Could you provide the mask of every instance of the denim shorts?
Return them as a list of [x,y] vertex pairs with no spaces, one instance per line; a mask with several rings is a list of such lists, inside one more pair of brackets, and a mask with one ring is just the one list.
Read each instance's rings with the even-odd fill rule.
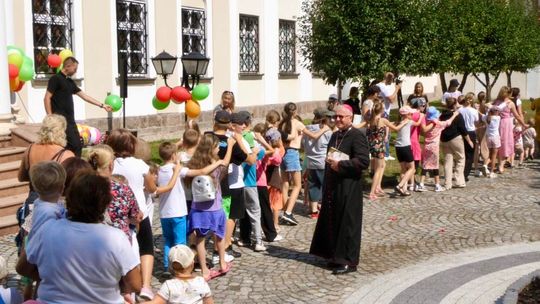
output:
[[301,171],[302,169],[300,163],[300,157],[299,152],[297,149],[287,148],[282,162],[282,167],[285,172],[294,172]]

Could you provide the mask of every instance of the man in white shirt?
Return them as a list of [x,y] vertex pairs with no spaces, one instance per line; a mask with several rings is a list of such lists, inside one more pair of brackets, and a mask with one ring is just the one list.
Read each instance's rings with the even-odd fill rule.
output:
[[[397,100],[397,94],[401,87],[401,84],[394,84],[394,74],[390,72],[386,72],[384,80],[377,84],[380,89],[379,96],[383,98],[384,104],[384,113],[383,117],[388,119],[390,115],[390,111],[392,106]],[[385,151],[386,149],[385,158],[387,160],[395,160],[389,153],[389,136],[385,140]]]

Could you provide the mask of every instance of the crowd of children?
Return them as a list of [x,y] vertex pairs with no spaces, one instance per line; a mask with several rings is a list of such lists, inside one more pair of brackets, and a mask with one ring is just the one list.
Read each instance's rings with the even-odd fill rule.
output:
[[[76,221],[81,225],[107,225],[121,231],[126,241],[110,244],[112,257],[123,252],[126,261],[111,261],[117,273],[108,272],[108,279],[117,278],[122,282],[113,286],[101,286],[103,293],[95,302],[120,292],[124,302],[147,301],[151,303],[213,303],[212,294],[207,282],[230,272],[235,258],[241,258],[241,253],[233,249],[233,245],[251,248],[258,252],[266,250],[265,242],[281,241],[280,224],[298,225],[292,213],[302,187],[302,170],[306,181],[304,194],[312,218],[317,219],[320,207],[328,143],[334,129],[334,106],[341,102],[332,94],[327,107],[315,109],[312,124],[305,126],[294,103],[287,103],[282,114],[272,109],[265,115],[265,122],[252,126],[253,116],[247,111],[234,111],[234,93],[227,91],[222,94],[222,104],[215,110],[213,130],[202,133],[196,122],[190,121],[179,143],[164,142],[159,145],[159,155],[164,163],[158,167],[144,162],[135,152],[149,149],[128,131],[121,129],[112,131],[104,144],[92,147],[84,160],[72,157],[61,162],[57,158],[20,169],[28,171],[33,190],[39,195],[22,227],[24,240],[17,269],[27,280],[26,300],[34,298],[53,301],[76,296],[77,292],[68,290],[56,295],[48,280],[32,284],[45,278],[37,274],[30,263],[42,260],[39,254],[46,235],[42,230],[56,220]],[[525,123],[518,94],[511,94],[516,91],[503,86],[494,102],[486,103],[485,94],[480,93],[476,102],[473,93],[462,95],[455,87],[457,81],[452,80],[452,91],[445,95],[443,113],[427,102],[421,83],[415,85],[415,92],[405,105],[398,109],[399,121],[392,122],[386,111],[392,101],[378,86],[370,86],[363,101],[350,99],[345,105],[361,116],[355,127],[365,129],[369,147],[372,183],[368,198],[373,201],[387,195],[382,186],[391,131],[398,132],[394,144],[396,157],[400,167],[400,178],[394,189],[396,195],[409,196],[411,191],[422,192],[427,190],[426,175],[434,179],[434,191],[438,192],[466,186],[470,174],[494,178],[509,166],[522,167],[533,155],[537,136],[532,119]],[[73,216],[79,212],[92,212],[92,206],[78,206],[63,197],[72,180],[80,180],[82,175],[97,176],[109,182],[110,200],[98,223],[87,222]],[[155,203],[158,207],[163,239],[163,275],[166,280],[156,295],[150,287],[150,280],[154,265],[154,245],[152,231],[152,214]],[[92,280],[93,271],[84,271],[83,261],[76,261],[71,267],[82,266],[78,280]],[[3,291],[0,295],[10,303],[22,302],[14,291]],[[440,149],[444,155],[445,185],[441,185],[439,168]],[[212,238],[214,248],[211,259],[207,260],[207,243]],[[194,268],[200,269],[201,276],[193,276]],[[301,148],[305,154],[303,166],[300,160]],[[79,242],[86,242],[82,234]],[[134,268],[134,260],[141,265]],[[514,164],[515,153],[519,162]],[[78,200],[72,193],[70,199]]]

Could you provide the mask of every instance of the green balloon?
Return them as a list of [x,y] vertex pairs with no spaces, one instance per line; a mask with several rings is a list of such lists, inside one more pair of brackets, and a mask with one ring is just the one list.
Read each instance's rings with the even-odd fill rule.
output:
[[154,96],[152,100],[152,104],[155,109],[158,110],[162,110],[168,107],[171,101],[163,102],[159,100]]
[[113,112],[116,112],[122,108],[122,100],[118,95],[110,94],[112,95],[108,95],[105,100],[105,104],[111,106],[113,110]]
[[24,57],[23,62],[19,71],[19,79],[23,81],[27,81],[32,80],[35,74],[32,60],[27,57]]
[[192,93],[192,97],[196,100],[203,100],[208,97],[209,93],[209,88],[208,86],[203,84],[204,85],[198,85],[193,88]]

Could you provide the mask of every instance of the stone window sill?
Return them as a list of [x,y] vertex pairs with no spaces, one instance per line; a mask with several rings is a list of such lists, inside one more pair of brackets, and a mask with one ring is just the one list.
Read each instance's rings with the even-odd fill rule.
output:
[[285,72],[281,72],[278,74],[278,78],[281,79],[296,79],[298,78],[300,74],[298,73]]
[[261,80],[264,75],[265,74],[253,73],[239,73],[239,79],[242,80]]

